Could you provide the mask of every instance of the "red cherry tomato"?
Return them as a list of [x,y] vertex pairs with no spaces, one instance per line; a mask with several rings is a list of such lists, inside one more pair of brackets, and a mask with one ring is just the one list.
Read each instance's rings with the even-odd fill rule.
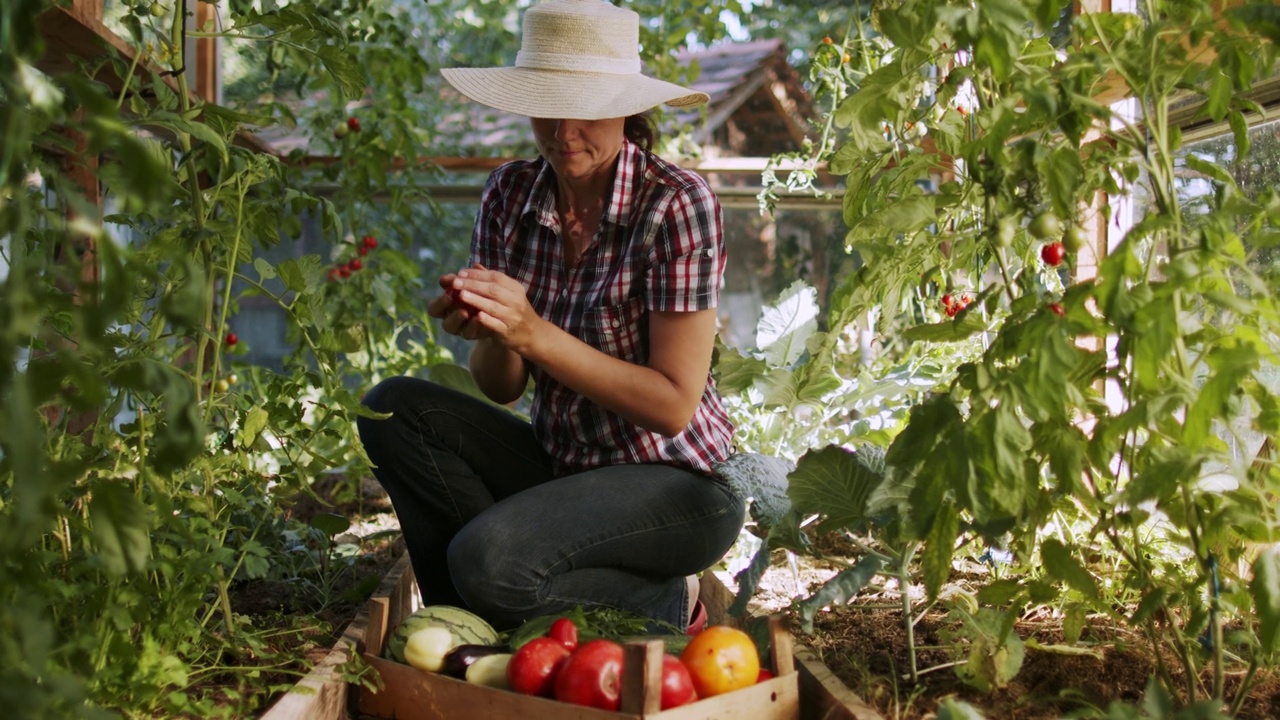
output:
[[1064,259],[1066,254],[1065,248],[1062,243],[1058,242],[1045,243],[1041,248],[1040,255],[1042,260],[1048,265],[1054,267],[1058,266]]
[[225,341],[228,346],[235,346],[238,342],[238,336],[233,332],[228,332],[225,337]]
[[1065,310],[1061,304],[1057,303],[1052,303],[1049,307],[1052,312],[1061,317],[1065,317]]
[[569,618],[559,618],[553,622],[548,631],[548,636],[560,642],[567,649],[571,651],[575,650],[578,646],[578,629],[575,623]]
[[350,260],[348,264],[348,268],[353,272],[362,269],[362,262],[358,257]]
[[362,238],[362,242],[363,246],[367,248],[372,249],[377,247],[378,243],[375,237],[371,235],[367,235]]
[[350,130],[354,132],[359,132],[361,128],[360,123],[358,118],[354,116],[348,118],[347,125]]

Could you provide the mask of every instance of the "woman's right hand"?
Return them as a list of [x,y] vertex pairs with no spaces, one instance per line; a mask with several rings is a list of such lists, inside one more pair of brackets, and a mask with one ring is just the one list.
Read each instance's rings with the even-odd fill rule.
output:
[[429,315],[442,320],[442,328],[450,334],[474,339],[467,332],[467,328],[478,312],[473,307],[458,298],[458,290],[454,288],[454,283],[458,276],[455,272],[440,276],[439,284],[444,292],[429,303],[427,309]]

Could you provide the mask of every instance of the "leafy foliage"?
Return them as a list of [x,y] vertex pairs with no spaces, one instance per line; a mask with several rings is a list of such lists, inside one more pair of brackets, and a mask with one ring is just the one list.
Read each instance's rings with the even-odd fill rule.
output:
[[[792,499],[830,530],[849,527],[869,559],[877,552],[905,586],[917,562],[928,599],[936,598],[961,547],[1008,548],[1021,582],[993,584],[979,595],[993,605],[967,614],[969,659],[959,672],[978,686],[999,687],[1018,668],[1009,634],[989,632],[1029,605],[1059,605],[1112,616],[1144,634],[1154,653],[1179,657],[1181,682],[1162,664],[1157,679],[1169,708],[1194,715],[1240,704],[1245,688],[1227,698],[1223,681],[1228,656],[1240,657],[1251,670],[1274,661],[1274,554],[1251,552],[1252,543],[1275,543],[1275,501],[1280,480],[1268,449],[1277,428],[1277,319],[1274,247],[1277,198],[1272,182],[1246,194],[1236,178],[1250,163],[1251,87],[1274,71],[1275,47],[1262,16],[1274,17],[1274,7],[1253,2],[1226,15],[1256,24],[1216,23],[1209,3],[1143,2],[1142,14],[1090,13],[1071,20],[1067,38],[1056,4],[1001,0],[977,5],[930,0],[908,0],[873,7],[868,26],[844,38],[841,55],[861,61],[855,71],[815,69],[832,103],[828,126],[809,159],[845,176],[846,246],[865,262],[834,295],[826,325],[832,338],[854,323],[872,321],[886,352],[876,363],[953,344],[958,359],[886,434],[886,478],[899,498],[889,523],[863,528],[867,487],[838,472],[792,473]],[[1185,152],[1172,107],[1196,106],[1195,118],[1224,123],[1232,131],[1232,153]],[[815,333],[804,356],[758,354],[760,368],[785,360],[791,376],[845,365]],[[1106,242],[1113,207],[1095,202],[1098,195],[1146,199],[1146,212]],[[797,608],[848,600],[852,592],[824,588]],[[813,434],[778,451],[799,456],[827,445]],[[1070,248],[1061,267],[1040,251],[1054,241]],[[1131,96],[1137,113],[1127,114],[1096,98]],[[749,387],[733,358],[724,364],[732,389]],[[1241,623],[1253,633],[1226,635],[1227,622]],[[753,408],[769,408],[765,393],[756,392]]]

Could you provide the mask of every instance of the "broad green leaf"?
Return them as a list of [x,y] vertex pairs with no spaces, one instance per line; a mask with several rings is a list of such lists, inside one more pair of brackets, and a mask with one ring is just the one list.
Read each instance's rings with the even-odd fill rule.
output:
[[795,362],[805,350],[808,338],[817,331],[817,319],[819,311],[815,289],[799,280],[785,290],[776,302],[764,310],[757,327],[756,347],[771,366],[788,366]]
[[842,528],[860,528],[866,519],[867,501],[873,491],[883,481],[884,476],[873,473],[857,461],[855,454],[838,446],[831,445],[817,450],[811,450],[801,457],[789,478],[788,494],[796,511],[802,514],[816,513],[825,516],[821,528],[826,531]]
[[139,572],[145,569],[151,552],[149,529],[151,519],[146,508],[134,495],[126,483],[109,481],[98,484],[94,489],[89,505],[89,517],[98,557],[109,573],[120,576],[130,572]]
[[1041,551],[1045,571],[1053,577],[1066,582],[1070,587],[1080,592],[1090,599],[1096,599],[1098,595],[1098,587],[1092,574],[1074,557],[1069,549],[1056,539],[1050,538],[1041,543]]
[[724,396],[738,394],[751,388],[756,379],[767,371],[767,364],[760,358],[745,356],[737,350],[726,346],[717,336],[714,370],[717,388]]
[[1273,545],[1261,550],[1252,565],[1253,576],[1249,584],[1249,589],[1259,623],[1258,634],[1259,643],[1264,652],[1274,655],[1280,652],[1280,547]]
[[875,556],[867,555],[853,566],[843,570],[827,582],[810,597],[796,604],[800,616],[802,629],[807,633],[813,633],[813,620],[819,610],[825,607],[846,603],[857,595],[881,570],[883,562]]
[[349,529],[351,525],[350,520],[343,516],[330,513],[319,513],[311,519],[309,524],[331,538],[335,537]]

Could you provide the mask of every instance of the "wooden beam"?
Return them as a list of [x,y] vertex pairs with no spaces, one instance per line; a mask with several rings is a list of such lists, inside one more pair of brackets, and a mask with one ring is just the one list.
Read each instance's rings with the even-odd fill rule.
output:
[[[91,3],[80,3],[67,7],[54,6],[41,13],[38,21],[41,34],[45,42],[45,51],[36,64],[37,68],[50,76],[81,73],[78,61],[100,60],[113,48],[127,63],[136,57],[135,48],[104,25],[101,19],[101,6],[99,1],[96,18],[91,14],[94,10]],[[98,65],[94,79],[101,82],[114,92],[121,92],[124,82],[110,62],[103,62]],[[164,76],[164,82],[177,93],[177,84],[172,77]],[[145,59],[142,66],[158,73],[163,70]]]
[[[216,104],[221,102],[221,88],[220,65],[221,42],[219,37],[202,37],[194,39],[195,53],[195,95],[206,102]],[[215,32],[220,21],[217,5],[200,0],[196,5],[195,28],[202,31],[210,25]]]

